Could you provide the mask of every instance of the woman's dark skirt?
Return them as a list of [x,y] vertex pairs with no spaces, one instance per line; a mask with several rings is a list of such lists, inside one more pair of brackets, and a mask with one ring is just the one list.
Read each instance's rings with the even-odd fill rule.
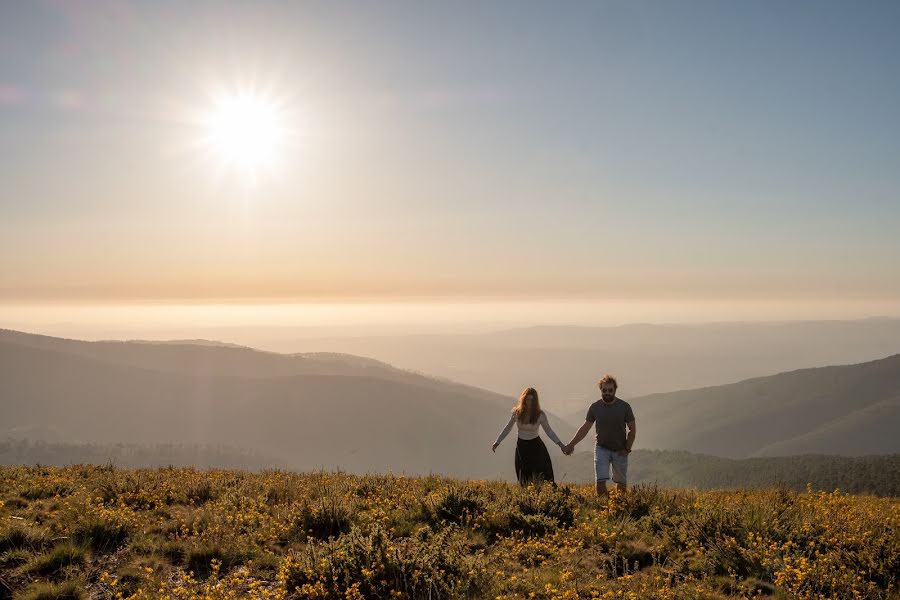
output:
[[515,455],[515,469],[519,483],[524,486],[529,483],[542,481],[552,483],[554,482],[553,466],[547,448],[540,437],[529,440],[518,439]]

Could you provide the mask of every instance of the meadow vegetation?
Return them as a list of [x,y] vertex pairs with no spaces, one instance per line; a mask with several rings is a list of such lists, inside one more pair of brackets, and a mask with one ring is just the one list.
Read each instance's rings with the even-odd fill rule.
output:
[[131,470],[95,466],[49,467],[0,467],[0,599],[128,598],[281,599],[457,598],[526,599],[632,598],[645,599],[769,597],[780,598],[896,598],[900,592],[900,501],[896,499],[777,488],[753,491],[692,491],[640,486],[601,503],[590,486],[520,486],[496,481],[462,481],[437,476],[410,478],[392,475],[355,476],[339,473],[249,472],[182,468]]

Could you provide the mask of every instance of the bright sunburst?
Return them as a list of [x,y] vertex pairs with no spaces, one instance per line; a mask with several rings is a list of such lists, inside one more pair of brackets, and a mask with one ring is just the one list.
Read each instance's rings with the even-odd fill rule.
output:
[[222,92],[214,96],[209,107],[203,114],[201,122],[203,132],[202,143],[214,156],[223,170],[239,176],[248,181],[255,182],[265,175],[272,173],[283,160],[291,130],[284,107],[274,100],[259,92],[246,90],[234,92]]

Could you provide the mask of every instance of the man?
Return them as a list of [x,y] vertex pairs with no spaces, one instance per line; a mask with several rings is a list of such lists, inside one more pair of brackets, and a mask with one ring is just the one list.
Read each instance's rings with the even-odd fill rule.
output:
[[572,439],[562,450],[567,454],[571,454],[576,444],[582,440],[593,425],[596,429],[595,463],[596,489],[598,496],[607,496],[606,483],[612,470],[612,479],[616,483],[618,491],[623,492],[626,488],[628,457],[635,439],[635,419],[631,406],[626,402],[616,397],[617,381],[613,376],[606,374],[598,383],[601,393],[601,399],[593,403],[588,409],[585,422]]

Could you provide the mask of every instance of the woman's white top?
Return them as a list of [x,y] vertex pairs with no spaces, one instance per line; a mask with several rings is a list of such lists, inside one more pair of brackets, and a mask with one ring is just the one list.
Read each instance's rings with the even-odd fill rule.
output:
[[510,419],[495,442],[498,446],[511,430],[514,424],[518,424],[518,438],[525,440],[530,440],[539,436],[539,427],[542,427],[550,439],[558,445],[564,444],[558,437],[550,427],[545,413],[542,411],[538,419],[535,423],[524,423],[518,420],[518,415],[514,412],[511,414]]

